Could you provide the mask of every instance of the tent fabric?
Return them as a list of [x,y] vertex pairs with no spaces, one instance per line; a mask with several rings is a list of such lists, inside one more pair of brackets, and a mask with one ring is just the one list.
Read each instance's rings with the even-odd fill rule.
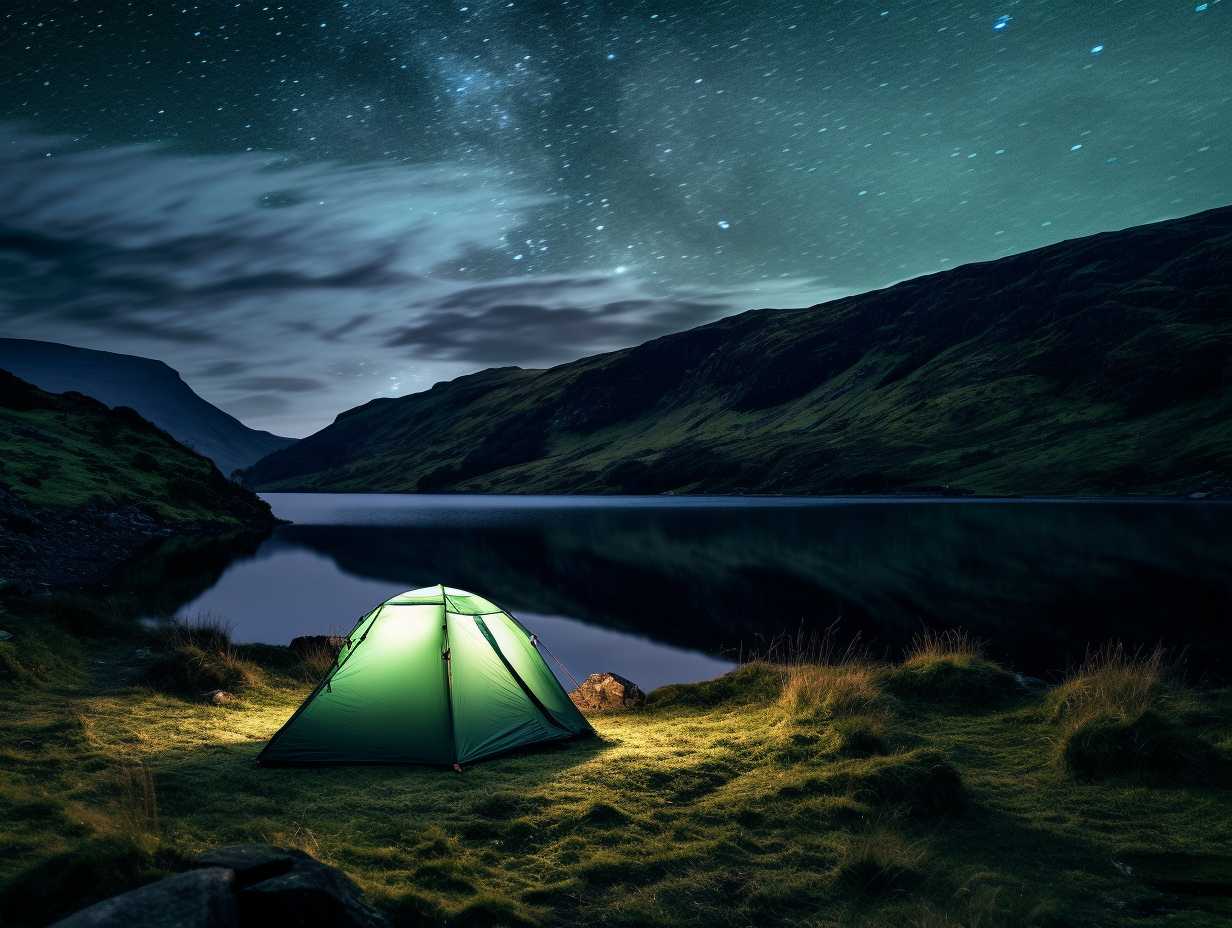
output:
[[439,585],[398,594],[362,617],[347,636],[335,662],[319,686],[272,738],[257,759],[262,765],[387,764],[453,765],[472,762],[527,745],[594,734],[540,654],[533,636],[514,617],[481,596]]

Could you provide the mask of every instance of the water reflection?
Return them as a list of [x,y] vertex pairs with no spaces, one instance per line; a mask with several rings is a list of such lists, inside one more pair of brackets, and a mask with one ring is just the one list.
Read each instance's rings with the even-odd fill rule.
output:
[[901,647],[921,625],[966,627],[989,640],[994,655],[1037,674],[1063,667],[1091,643],[1118,637],[1131,643],[1189,644],[1191,666],[1223,672],[1232,600],[1232,507],[1219,504],[819,500],[645,499],[269,494],[275,513],[295,523],[281,527],[256,551],[238,558],[209,589],[181,604],[180,614],[211,610],[234,622],[238,639],[284,642],[294,635],[343,629],[373,603],[401,590],[438,582],[475,590],[521,615],[556,626],[549,641],[574,672],[616,668],[614,658],[627,659],[631,677],[647,684],[711,676],[725,667],[714,656],[761,647],[776,632],[833,623],[889,653]]

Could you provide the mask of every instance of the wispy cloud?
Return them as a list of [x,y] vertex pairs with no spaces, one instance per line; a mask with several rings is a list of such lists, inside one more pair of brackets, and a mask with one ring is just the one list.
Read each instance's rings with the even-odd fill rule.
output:
[[148,144],[85,150],[67,141],[0,126],[0,327],[10,334],[159,357],[178,368],[203,395],[260,427],[297,434],[321,427],[338,411],[383,393],[405,393],[492,364],[544,365],[624,346],[757,305],[808,305],[832,294],[808,280],[779,281],[762,289],[665,288],[624,272],[518,276],[477,281],[457,279],[456,268],[484,255],[503,255],[508,239],[551,199],[519,184],[503,171],[445,163],[431,165],[302,163],[258,154],[186,155]]

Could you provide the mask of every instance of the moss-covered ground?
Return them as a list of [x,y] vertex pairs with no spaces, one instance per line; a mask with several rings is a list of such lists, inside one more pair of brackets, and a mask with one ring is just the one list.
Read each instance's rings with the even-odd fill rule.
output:
[[[216,706],[166,687],[168,659],[185,644],[136,634],[114,616],[86,638],[69,629],[55,602],[7,602],[0,624],[15,637],[0,644],[0,924],[32,925],[177,868],[193,853],[223,843],[262,841],[298,847],[345,871],[402,925],[830,925],[909,926],[1216,925],[1231,917],[1228,838],[1232,797],[1226,764],[1232,748],[1232,699],[1227,691],[1183,689],[1154,664],[1111,653],[1059,688],[1029,688],[977,654],[936,641],[903,664],[747,665],[716,682],[659,689],[645,710],[592,716],[599,738],[491,760],[457,772],[404,768],[263,769],[253,763],[259,749],[311,689],[310,673],[285,648],[223,648],[223,669],[240,689],[236,701]],[[1149,750],[1125,760],[1125,749],[1162,730],[1182,761],[1161,763]],[[1162,886],[1158,873],[1172,859],[1208,881],[1196,891]]]

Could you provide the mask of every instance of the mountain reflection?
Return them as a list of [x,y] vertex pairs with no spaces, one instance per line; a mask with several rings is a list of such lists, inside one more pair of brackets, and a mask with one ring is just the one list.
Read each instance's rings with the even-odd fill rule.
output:
[[280,527],[255,557],[302,549],[330,559],[343,576],[372,581],[391,592],[437,581],[481,592],[514,612],[564,616],[711,654],[759,651],[777,634],[838,623],[841,636],[859,635],[876,653],[894,653],[922,627],[964,627],[987,641],[992,655],[1028,672],[1049,673],[1080,659],[1087,645],[1115,639],[1136,645],[1190,646],[1190,668],[1223,673],[1223,648],[1192,647],[1200,642],[1227,642],[1232,589],[1232,507],[1211,504],[894,501],[762,506],[609,500],[573,505],[451,498],[269,495],[277,513],[297,523]]

